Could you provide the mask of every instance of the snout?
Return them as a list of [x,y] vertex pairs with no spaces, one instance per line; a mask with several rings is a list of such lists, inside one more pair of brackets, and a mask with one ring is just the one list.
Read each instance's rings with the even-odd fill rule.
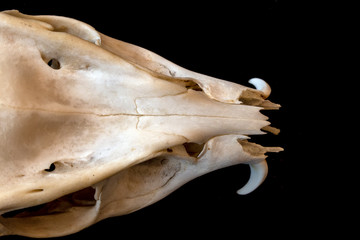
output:
[[260,113],[261,107],[257,107],[240,104],[233,104],[225,103],[209,98],[204,92],[200,91],[189,90],[185,93],[172,96],[166,96],[154,98],[140,98],[136,100],[137,110],[140,116],[137,127],[141,130],[159,132],[184,136],[185,138],[197,143],[203,143],[212,137],[221,135],[232,134],[248,135],[253,134],[262,134],[261,128],[270,124],[266,121],[267,117]]

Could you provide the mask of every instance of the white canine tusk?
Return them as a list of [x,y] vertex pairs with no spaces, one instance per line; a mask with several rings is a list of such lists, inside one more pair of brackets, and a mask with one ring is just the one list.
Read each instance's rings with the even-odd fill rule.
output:
[[268,166],[266,160],[256,163],[251,163],[249,164],[251,172],[249,180],[242,188],[237,191],[237,194],[242,195],[248,194],[249,193],[255,190],[265,179],[267,175],[268,171]]
[[259,78],[253,78],[248,81],[248,82],[252,84],[256,89],[262,92],[263,92],[263,96],[265,99],[269,96],[271,92],[271,88],[269,84],[268,84],[263,80]]

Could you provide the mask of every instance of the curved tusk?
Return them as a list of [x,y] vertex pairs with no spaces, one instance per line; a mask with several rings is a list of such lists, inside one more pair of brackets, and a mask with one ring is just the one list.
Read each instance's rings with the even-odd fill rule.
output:
[[237,191],[237,194],[242,195],[248,194],[249,193],[255,190],[265,179],[267,175],[268,171],[268,166],[266,160],[256,163],[251,163],[249,164],[251,172],[249,180],[242,188]]
[[271,92],[271,88],[269,84],[268,84],[263,80],[259,78],[253,78],[248,81],[248,82],[252,84],[255,88],[263,93],[263,97],[266,99],[270,94]]

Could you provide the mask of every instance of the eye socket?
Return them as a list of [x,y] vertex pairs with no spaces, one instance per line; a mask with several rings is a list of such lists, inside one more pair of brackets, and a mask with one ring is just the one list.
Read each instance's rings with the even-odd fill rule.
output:
[[57,70],[61,68],[60,63],[57,59],[53,58],[51,59],[50,59],[48,63],[47,62],[48,66],[49,66],[54,69]]

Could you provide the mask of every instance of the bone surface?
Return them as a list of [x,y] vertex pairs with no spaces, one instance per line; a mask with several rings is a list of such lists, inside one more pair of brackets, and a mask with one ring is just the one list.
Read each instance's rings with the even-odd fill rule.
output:
[[251,173],[249,181],[238,193],[247,194],[253,191],[263,182],[267,175],[266,152],[281,152],[281,147],[264,147],[250,141],[250,135],[264,134],[267,129],[277,133],[260,110],[277,109],[281,106],[265,99],[270,95],[270,86],[264,80],[255,78],[250,81],[255,89],[187,70],[146,49],[106,36],[87,24],[74,19],[57,16],[32,16],[23,14],[15,10],[0,12],[0,215],[0,235],[20,235],[40,238],[62,236],[75,233],[103,219],[133,212],[160,200],[194,178],[218,169],[242,163],[250,165]]

